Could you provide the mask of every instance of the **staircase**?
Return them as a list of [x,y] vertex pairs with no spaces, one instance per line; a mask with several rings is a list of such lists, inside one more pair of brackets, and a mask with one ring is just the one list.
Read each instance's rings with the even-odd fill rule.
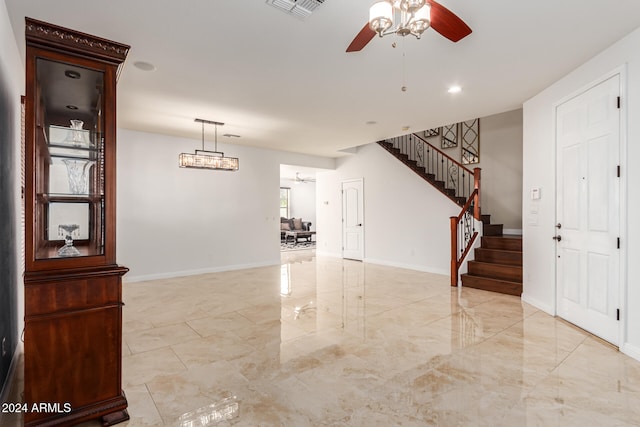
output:
[[[463,209],[455,226],[456,219],[452,216],[452,286],[457,286],[458,269],[471,247],[477,233],[469,232],[473,219],[473,193],[477,191],[476,200],[479,208],[479,169],[471,171],[414,133],[384,141],[379,141],[378,144]],[[522,239],[518,236],[503,236],[503,224],[492,224],[490,214],[474,216],[482,221],[482,234],[481,247],[474,250],[475,261],[468,261],[468,273],[461,275],[463,286],[520,296],[522,292]],[[461,231],[462,221],[466,224],[467,232]]]
[[442,173],[438,173],[438,170],[428,171],[426,167],[419,164],[419,160],[412,158],[411,154],[395,146],[393,142],[385,141],[378,141],[378,144],[407,166],[417,174],[457,204],[463,206],[467,200],[466,196],[458,195],[455,189],[451,188],[448,189]]
[[461,276],[463,286],[518,296],[522,295],[522,236],[485,235],[481,238],[481,247],[474,250],[475,260],[468,262],[468,272]]
[[[407,166],[417,174],[454,202],[460,206],[464,205],[473,188],[473,172],[469,171],[466,172],[456,166],[457,162],[427,143],[422,141],[428,148],[422,151],[422,157],[419,150],[412,149],[411,138],[402,137],[394,138],[395,142],[385,141],[378,141],[378,144]],[[503,235],[503,224],[490,224],[490,215],[482,215],[483,229],[483,235]],[[453,166],[457,169],[454,181],[449,172]],[[455,188],[449,186],[455,184],[462,184]],[[420,137],[413,135],[416,139]]]

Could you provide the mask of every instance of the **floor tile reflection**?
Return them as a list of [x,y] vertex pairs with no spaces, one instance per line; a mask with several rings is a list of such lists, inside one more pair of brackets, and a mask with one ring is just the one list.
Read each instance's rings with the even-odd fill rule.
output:
[[316,257],[313,251],[284,252],[282,266],[260,268],[124,285],[125,309],[123,363],[123,384],[130,402],[128,426],[174,425],[183,414],[234,396],[239,405],[239,416],[220,425],[249,426],[426,426],[450,426],[637,425],[640,418],[640,363],[568,323],[545,314],[514,297],[471,289],[451,289],[445,276],[332,258]]

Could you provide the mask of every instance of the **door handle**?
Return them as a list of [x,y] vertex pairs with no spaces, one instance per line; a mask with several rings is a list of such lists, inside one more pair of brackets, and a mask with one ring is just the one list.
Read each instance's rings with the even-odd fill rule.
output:
[[556,226],[556,228],[561,229],[562,226],[561,223],[558,223]]
[[554,235],[553,239],[559,242],[562,240],[562,237],[559,235],[555,236]]
[[357,224],[357,226],[362,227],[362,223],[358,223],[360,224]]

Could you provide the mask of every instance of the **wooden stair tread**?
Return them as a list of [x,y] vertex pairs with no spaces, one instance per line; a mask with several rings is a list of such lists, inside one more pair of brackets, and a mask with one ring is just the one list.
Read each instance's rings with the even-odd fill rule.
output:
[[482,279],[486,279],[501,283],[517,285],[522,285],[522,283],[520,282],[512,281],[508,280],[491,278],[483,276],[479,276],[467,273],[465,273],[460,276],[462,277],[473,278]]
[[484,235],[481,240],[481,247],[488,249],[502,249],[518,251],[522,251],[522,237],[515,237],[507,235],[497,236],[490,236]]
[[468,267],[468,274],[478,276],[522,283],[522,265],[516,265],[492,263],[477,261],[469,261],[467,265]]
[[494,249],[480,248],[476,248],[474,252],[475,254],[475,261],[481,262],[522,266],[522,252],[518,251],[513,251]]
[[519,296],[522,294],[522,283],[505,280],[472,275],[472,274],[461,274],[461,278],[463,286],[467,287],[512,295]]
[[[495,252],[506,253],[521,254],[522,252],[523,251],[506,249],[488,248],[481,247],[476,249],[482,249],[482,250]],[[498,237],[496,236],[490,236],[493,237]]]
[[497,262],[479,261],[475,260],[471,260],[470,263],[472,262],[483,266],[487,265],[491,265],[500,267],[521,268],[522,266],[507,264]]

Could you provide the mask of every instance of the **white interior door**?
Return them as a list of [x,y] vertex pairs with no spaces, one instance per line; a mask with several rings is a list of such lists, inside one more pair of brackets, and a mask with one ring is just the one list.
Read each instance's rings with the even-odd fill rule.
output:
[[343,213],[342,217],[343,233],[343,242],[342,247],[343,258],[358,260],[362,261],[364,257],[364,230],[363,179],[357,179],[342,182],[342,203]]
[[620,144],[620,111],[618,105],[618,98],[620,94],[620,75],[615,75],[557,107],[556,114],[557,161],[557,293],[557,315],[614,344],[618,344],[619,332],[617,313],[619,306],[619,281],[620,180],[618,175]]

